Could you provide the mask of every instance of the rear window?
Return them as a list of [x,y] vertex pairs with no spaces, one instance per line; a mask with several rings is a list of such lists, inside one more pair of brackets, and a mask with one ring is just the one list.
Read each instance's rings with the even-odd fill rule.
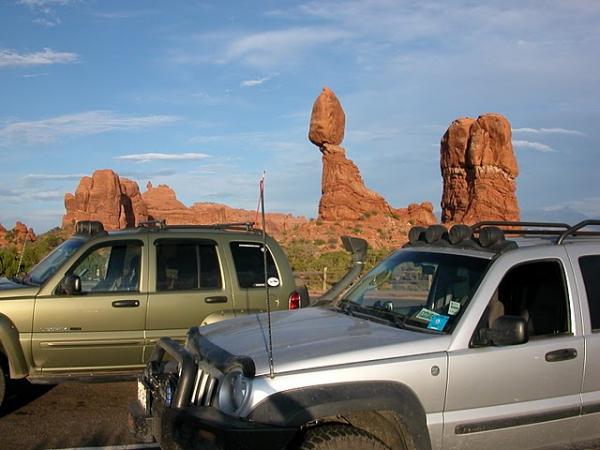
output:
[[[231,242],[230,246],[234,262],[240,288],[265,288],[265,283],[263,247],[262,243],[241,242]],[[270,251],[267,251],[267,266],[268,272],[267,276],[271,286],[275,286],[280,284],[280,277]]]
[[171,291],[201,289],[218,289],[222,287],[222,277],[215,243],[192,241],[181,241],[161,240],[156,242],[157,250],[157,276],[156,291]]
[[592,329],[596,331],[600,331],[600,255],[592,255],[588,256],[579,257],[579,263],[585,285],[591,320]]

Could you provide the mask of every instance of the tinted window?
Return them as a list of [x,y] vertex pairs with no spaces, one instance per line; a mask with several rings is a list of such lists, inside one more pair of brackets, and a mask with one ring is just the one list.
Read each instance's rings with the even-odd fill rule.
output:
[[[569,332],[569,308],[562,268],[558,261],[538,261],[517,266],[511,269],[504,277],[490,303],[488,313],[493,314],[495,318],[504,315],[520,316],[527,320],[529,337],[553,335]],[[489,326],[493,325],[493,318],[489,319]]]
[[586,290],[587,298],[590,312],[592,327],[593,330],[600,330],[600,255],[595,255],[591,256],[584,256],[579,258],[579,262],[583,277]]
[[188,241],[176,241],[162,240],[157,242],[157,291],[166,291],[200,289],[218,289],[222,287],[221,274],[218,258],[215,245],[211,243]]
[[118,242],[95,248],[87,254],[69,272],[80,277],[82,285],[82,292],[104,292],[135,291],[139,290],[142,245],[138,242]]
[[[265,282],[264,263],[263,248],[262,244],[257,243],[239,242],[232,242],[230,245],[233,257],[239,284],[241,288],[265,287]],[[270,251],[267,251],[267,258],[268,278],[275,278],[280,281],[279,275]]]

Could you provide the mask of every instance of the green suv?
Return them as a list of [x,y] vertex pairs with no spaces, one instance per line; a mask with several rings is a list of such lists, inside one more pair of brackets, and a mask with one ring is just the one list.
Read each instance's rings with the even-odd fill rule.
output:
[[[19,279],[0,279],[0,406],[5,395],[8,379],[26,378],[33,383],[54,383],[103,377],[113,379],[132,377],[144,367],[159,337],[167,335],[183,342],[189,327],[199,324],[209,324],[240,315],[267,310],[266,293],[273,310],[296,309],[308,305],[307,289],[298,287],[286,256],[275,240],[248,224],[225,224],[201,226],[167,226],[159,222],[150,222],[133,229],[106,232],[100,222],[84,221],[77,224],[75,234],[52,252],[27,274]],[[263,241],[268,249],[265,259]]]

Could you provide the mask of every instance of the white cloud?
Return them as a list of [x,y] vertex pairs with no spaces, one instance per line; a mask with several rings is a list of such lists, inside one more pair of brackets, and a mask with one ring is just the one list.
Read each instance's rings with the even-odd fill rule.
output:
[[58,52],[48,48],[46,48],[42,51],[22,54],[6,49],[0,50],[0,67],[24,67],[42,65],[61,64],[77,62],[79,57],[76,53],[68,52]]
[[46,27],[52,27],[58,25],[62,22],[60,18],[55,16],[54,17],[48,16],[48,18],[38,18],[33,20],[33,22]]
[[52,6],[65,6],[76,2],[73,0],[19,0],[19,3],[26,5],[33,8],[42,8]]
[[146,162],[158,160],[163,161],[177,161],[198,160],[208,158],[211,156],[203,153],[141,153],[139,154],[133,154],[117,156],[113,159],[140,162]]
[[17,191],[11,190],[4,190],[0,189],[0,200],[11,202],[19,202],[34,201],[38,200],[43,201],[51,201],[62,200],[64,197],[64,192],[56,190],[35,190],[29,189]]
[[513,140],[513,145],[518,148],[529,149],[537,151],[546,153],[551,152],[556,152],[556,150],[548,145],[542,143],[523,140]]
[[66,180],[79,179],[87,175],[85,174],[29,174],[22,177],[24,181],[28,182],[35,181],[45,181]]
[[513,133],[521,133],[544,134],[558,134],[569,135],[586,136],[586,134],[578,130],[567,129],[555,127],[553,128],[512,128]]
[[243,87],[252,87],[260,85],[274,78],[278,74],[274,74],[262,78],[256,79],[244,80],[239,84]]
[[63,136],[79,136],[103,133],[118,130],[131,130],[148,128],[174,122],[179,119],[177,117],[165,115],[133,116],[118,115],[109,111],[88,111],[75,114],[58,116],[53,118],[34,121],[11,122],[0,128],[0,144],[8,142],[15,143],[27,143],[27,144],[52,142]]
[[267,67],[289,62],[301,56],[307,49],[340,40],[350,36],[349,32],[333,28],[317,27],[298,27],[283,30],[269,31],[250,34],[237,38],[225,46],[224,55],[216,60],[220,63],[225,63],[233,61],[240,61],[254,66]]
[[48,72],[42,72],[42,73],[24,74],[21,76],[24,78],[35,78],[48,75]]

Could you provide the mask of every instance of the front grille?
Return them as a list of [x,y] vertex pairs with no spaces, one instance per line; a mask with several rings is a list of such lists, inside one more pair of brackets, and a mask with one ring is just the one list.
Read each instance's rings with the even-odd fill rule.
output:
[[199,366],[195,379],[191,399],[191,403],[198,406],[212,406],[218,386],[218,379],[201,366]]

